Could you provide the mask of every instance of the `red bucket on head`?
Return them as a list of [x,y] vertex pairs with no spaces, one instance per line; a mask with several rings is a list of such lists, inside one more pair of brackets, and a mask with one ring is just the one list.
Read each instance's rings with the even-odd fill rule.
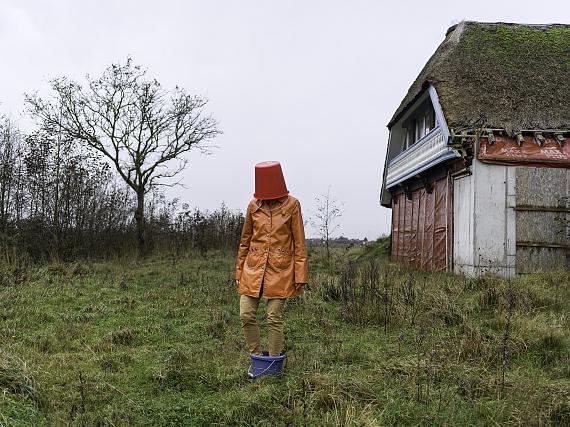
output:
[[259,200],[264,200],[277,199],[285,196],[289,193],[286,186],[280,163],[276,161],[267,161],[255,165],[255,190],[254,197]]

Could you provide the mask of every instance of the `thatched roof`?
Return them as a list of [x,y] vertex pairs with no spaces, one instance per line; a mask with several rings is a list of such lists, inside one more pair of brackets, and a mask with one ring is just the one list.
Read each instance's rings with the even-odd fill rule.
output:
[[570,25],[557,24],[535,25],[499,23],[462,22],[448,30],[445,39],[427,63],[411,87],[388,125],[392,126],[406,109],[422,92],[429,83],[435,86],[449,127],[455,130],[485,128],[505,129],[512,131],[538,129],[570,129]]

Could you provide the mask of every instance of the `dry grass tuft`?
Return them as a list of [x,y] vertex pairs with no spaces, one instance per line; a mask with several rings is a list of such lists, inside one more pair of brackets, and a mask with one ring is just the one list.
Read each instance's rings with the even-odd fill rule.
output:
[[41,407],[41,401],[36,381],[26,363],[22,360],[5,352],[0,351],[0,390],[22,397],[30,401],[37,407]]
[[115,345],[120,345],[129,346],[133,344],[135,339],[136,335],[135,331],[128,327],[124,327],[109,334],[108,338],[110,342]]

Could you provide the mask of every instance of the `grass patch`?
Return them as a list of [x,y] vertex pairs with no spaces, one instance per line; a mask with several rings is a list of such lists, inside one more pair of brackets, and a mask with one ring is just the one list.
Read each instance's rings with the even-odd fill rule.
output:
[[563,271],[506,281],[492,276],[473,279],[410,271],[387,263],[376,255],[386,251],[381,240],[361,248],[335,249],[335,267],[319,264],[320,257],[312,255],[310,292],[286,303],[285,345],[288,356],[283,378],[263,378],[252,383],[246,379],[248,359],[238,317],[239,305],[233,278],[233,257],[218,253],[192,258],[155,258],[144,262],[59,264],[9,272],[11,279],[0,285],[2,351],[0,355],[0,425],[350,425],[567,425],[570,403],[570,323],[570,275]]

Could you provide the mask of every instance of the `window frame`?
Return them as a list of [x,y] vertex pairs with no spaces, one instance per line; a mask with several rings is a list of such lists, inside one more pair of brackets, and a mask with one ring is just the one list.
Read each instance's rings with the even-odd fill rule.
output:
[[419,141],[429,134],[434,129],[439,125],[433,104],[428,100],[417,108],[402,125],[405,131],[404,134],[404,140],[402,146],[404,151],[410,148]]

